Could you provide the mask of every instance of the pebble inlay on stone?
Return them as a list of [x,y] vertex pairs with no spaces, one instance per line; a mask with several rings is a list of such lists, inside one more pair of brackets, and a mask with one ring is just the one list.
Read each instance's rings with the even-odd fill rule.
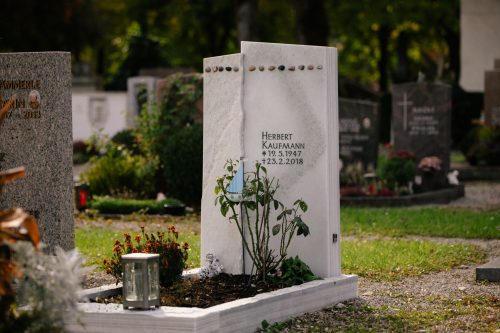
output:
[[[294,66],[292,65],[288,66],[288,70],[291,71],[295,71],[297,67],[300,70],[304,70],[307,68],[308,70],[312,70],[316,69],[320,70],[324,68],[321,64],[316,66],[312,64],[311,64],[306,67],[305,65]],[[277,68],[278,70],[283,71],[287,68],[285,65],[273,66],[275,65],[271,65],[267,67],[267,70],[272,71],[273,71]],[[248,69],[251,72],[256,71],[257,69],[262,72],[266,70],[265,66],[249,66]],[[238,71],[238,67],[234,66],[233,69],[234,71]],[[226,67],[226,71],[231,71],[231,67]],[[225,68],[219,66],[219,71],[221,71]],[[215,66],[214,71],[217,71]]]

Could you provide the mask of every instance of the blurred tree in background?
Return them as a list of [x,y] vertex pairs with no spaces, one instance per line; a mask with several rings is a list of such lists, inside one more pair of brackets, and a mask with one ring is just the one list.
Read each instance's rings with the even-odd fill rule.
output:
[[378,92],[387,92],[390,82],[415,81],[420,71],[429,80],[442,80],[446,82],[457,82],[459,71],[459,0],[442,1],[434,0],[360,0],[356,1],[342,0],[189,0],[47,0],[41,1],[19,0],[2,0],[3,16],[0,26],[0,51],[37,51],[60,50],[72,52],[74,61],[91,63],[94,73],[102,79],[102,86],[109,90],[125,90],[126,78],[137,74],[141,68],[167,67],[186,67],[199,68],[203,57],[239,52],[239,40],[253,40],[257,41],[336,46],[339,50],[339,74]]

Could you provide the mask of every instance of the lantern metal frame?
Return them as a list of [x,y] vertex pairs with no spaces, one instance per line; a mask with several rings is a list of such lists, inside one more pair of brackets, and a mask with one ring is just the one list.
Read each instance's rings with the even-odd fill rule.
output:
[[[130,254],[122,255],[121,259],[123,279],[123,287],[122,291],[123,299],[123,308],[126,309],[130,308],[139,309],[148,309],[155,308],[160,306],[159,283],[159,254],[137,253],[132,253]],[[137,267],[142,271],[142,284],[135,287],[142,288],[142,299],[134,300],[127,300],[127,292],[129,288],[129,280],[127,276],[128,272],[126,268],[126,264],[132,264]],[[150,300],[150,279],[151,281],[149,266],[156,264],[156,277],[152,279],[158,284],[156,288],[156,297]]]

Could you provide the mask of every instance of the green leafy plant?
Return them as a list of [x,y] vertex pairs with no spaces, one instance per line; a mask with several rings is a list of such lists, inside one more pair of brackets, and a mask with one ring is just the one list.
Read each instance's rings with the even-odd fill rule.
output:
[[281,264],[281,266],[277,272],[273,277],[273,282],[287,286],[299,285],[311,281],[320,279],[311,270],[308,265],[301,260],[297,255],[295,257],[284,259]]
[[379,178],[385,183],[390,190],[395,190],[400,187],[404,187],[414,180],[416,173],[416,169],[415,156],[410,152],[403,150],[399,150],[390,152],[387,160],[383,161],[379,166],[378,173]]
[[472,165],[484,164],[487,165],[500,165],[500,129],[489,126],[478,126],[469,132],[463,140],[460,147],[468,162]]
[[155,174],[158,167],[158,161],[153,158],[149,158],[139,155],[133,155],[124,146],[111,143],[107,143],[104,147],[105,152],[103,156],[95,157],[91,159],[91,168],[81,175],[82,180],[88,184],[92,193],[98,195],[112,195],[120,197],[152,197],[156,194],[155,187]]
[[181,129],[170,136],[164,144],[161,150],[160,157],[163,164],[163,177],[168,195],[177,198],[188,205],[195,208],[199,208],[201,204],[201,200],[203,157],[203,126],[200,124],[196,124]]
[[130,129],[125,129],[118,132],[111,137],[111,143],[112,141],[115,145],[119,145],[124,146],[127,150],[133,154],[139,154],[140,152],[138,145],[138,140],[134,130]]
[[163,232],[157,232],[156,236],[152,233],[148,235],[144,232],[144,227],[141,227],[142,235],[136,235],[133,242],[131,235],[127,233],[123,234],[125,239],[123,243],[115,239],[113,250],[113,257],[103,260],[103,265],[107,273],[112,275],[116,278],[117,282],[121,281],[122,275],[121,255],[131,253],[156,253],[160,255],[160,267],[159,271],[160,279],[160,285],[166,287],[171,285],[176,281],[180,279],[188,256],[189,245],[186,243],[181,244],[177,242],[178,238],[178,233],[174,226],[169,226],[166,234]]
[[[306,202],[301,199],[296,200],[291,208],[285,207],[283,203],[276,199],[275,195],[279,187],[279,181],[275,178],[268,178],[266,168],[259,163],[255,162],[255,171],[245,173],[245,179],[241,202],[231,201],[228,188],[236,173],[236,163],[230,160],[225,165],[226,174],[217,179],[215,190],[217,196],[215,204],[220,206],[221,214],[225,217],[229,215],[229,222],[235,222],[242,239],[244,246],[252,261],[256,272],[257,278],[265,281],[268,274],[274,273],[281,263],[287,257],[287,250],[292,240],[295,235],[309,236],[309,228],[302,219],[301,213],[305,213],[308,208]],[[277,252],[269,246],[270,237],[280,235],[280,246]],[[270,217],[272,211],[277,212],[276,224],[271,225]],[[250,241],[244,236],[248,233]]]
[[140,115],[136,132],[143,154],[148,158],[158,160],[158,170],[156,174],[156,189],[179,199],[193,208],[199,208],[201,201],[202,175],[202,157],[203,153],[202,138],[203,129],[201,124],[202,120],[201,104],[203,91],[202,74],[174,74],[167,77],[158,94],[159,102],[155,105],[149,105],[147,109],[142,111]]
[[282,330],[287,328],[291,325],[291,320],[284,322],[276,322],[272,324],[271,324],[266,320],[261,321],[261,326],[258,330],[258,332],[273,333],[277,333],[282,332]]
[[87,162],[91,159],[92,156],[97,155],[97,152],[92,145],[88,144],[85,141],[79,140],[73,142],[73,163],[78,165],[79,164],[83,164]]

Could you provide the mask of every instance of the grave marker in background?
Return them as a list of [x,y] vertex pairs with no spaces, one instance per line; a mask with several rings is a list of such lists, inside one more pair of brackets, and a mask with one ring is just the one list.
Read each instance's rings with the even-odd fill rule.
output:
[[363,166],[366,171],[373,171],[376,169],[378,154],[378,127],[379,117],[377,104],[369,101],[356,100],[341,98],[339,100],[339,122],[340,150],[339,154],[344,166],[351,163],[362,162]]
[[0,130],[0,153],[2,170],[20,166],[24,166],[26,170],[26,177],[6,186],[0,197],[0,208],[20,207],[37,218],[42,240],[52,249],[57,245],[67,250],[74,247],[74,236],[72,178],[72,125],[71,94],[71,54],[64,52],[43,52],[41,53],[8,53],[0,54],[0,92],[2,104],[6,102],[11,96],[16,95],[16,105],[8,114]]
[[449,160],[451,145],[451,90],[450,86],[442,84],[426,83],[406,83],[393,86],[392,99],[392,139],[395,149],[400,149],[409,151],[415,154],[417,166],[422,158],[428,156],[437,156],[442,160],[443,171],[446,172],[449,168]]
[[219,207],[214,206],[216,178],[224,173],[223,167],[227,159],[239,160],[243,157],[245,170],[254,170],[255,161],[261,162],[268,170],[269,175],[278,178],[281,184],[276,197],[290,207],[296,199],[303,198],[309,205],[309,210],[303,217],[310,227],[311,233],[309,237],[295,237],[288,252],[289,256],[299,255],[318,276],[327,277],[340,275],[340,247],[338,161],[338,146],[337,54],[335,48],[278,44],[243,42],[241,54],[204,59],[204,169],[202,211],[202,259],[209,252],[219,257],[227,272],[235,273],[250,272],[252,262],[245,256],[237,228],[220,214]]
[[151,106],[155,101],[156,86],[158,79],[154,77],[146,76],[141,76],[137,77],[131,77],[127,79],[127,89],[128,111],[128,126],[133,126],[137,123],[137,118],[142,110],[141,109],[146,102]]
[[495,66],[494,70],[488,71],[485,72],[485,84],[484,97],[485,119],[485,123],[490,126],[500,126],[500,59],[495,59]]

